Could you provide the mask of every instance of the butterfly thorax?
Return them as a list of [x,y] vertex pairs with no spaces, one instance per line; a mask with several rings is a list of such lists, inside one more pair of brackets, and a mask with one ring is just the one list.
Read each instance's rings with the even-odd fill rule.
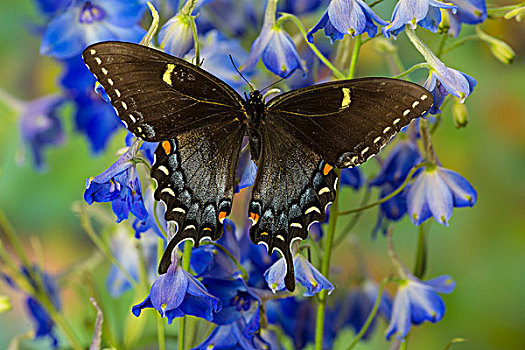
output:
[[244,104],[244,109],[247,116],[247,133],[249,138],[250,150],[252,158],[256,164],[260,157],[261,147],[261,126],[264,122],[266,113],[266,110],[262,95],[259,90],[256,90],[251,92]]

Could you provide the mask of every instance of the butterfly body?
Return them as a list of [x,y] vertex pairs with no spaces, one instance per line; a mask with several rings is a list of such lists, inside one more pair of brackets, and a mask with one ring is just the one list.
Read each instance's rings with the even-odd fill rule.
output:
[[292,250],[293,242],[307,238],[309,226],[314,222],[325,220],[327,207],[335,198],[338,179],[335,169],[357,166],[379,152],[398,131],[412,120],[426,113],[433,103],[432,95],[419,85],[399,80],[384,78],[366,78],[325,83],[283,93],[266,102],[259,91],[252,91],[246,100],[217,77],[187,62],[154,49],[130,43],[106,42],[91,45],[82,53],[85,63],[104,88],[119,116],[128,129],[138,137],[151,142],[159,142],[150,174],[157,183],[155,198],[166,205],[165,219],[177,223],[177,232],[168,245],[159,266],[159,273],[165,273],[171,263],[172,250],[182,241],[190,239],[197,245],[204,239],[218,240],[222,233],[224,219],[230,214],[233,200],[236,170],[244,137],[248,136],[251,156],[258,168],[247,215],[251,221],[250,238],[254,243],[265,245],[270,253],[277,249],[285,259],[287,267],[285,282],[288,289],[293,290],[295,286]]

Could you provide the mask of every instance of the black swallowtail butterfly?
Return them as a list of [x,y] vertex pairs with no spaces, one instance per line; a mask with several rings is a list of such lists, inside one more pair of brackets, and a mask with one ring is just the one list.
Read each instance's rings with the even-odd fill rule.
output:
[[165,273],[171,262],[172,251],[182,240],[191,239],[196,246],[204,238],[216,240],[222,235],[222,222],[230,214],[234,191],[235,172],[244,136],[248,135],[251,156],[258,167],[248,214],[252,222],[250,237],[255,244],[264,244],[270,253],[275,249],[285,258],[287,265],[286,286],[291,292],[295,287],[291,245],[296,239],[307,239],[309,224],[326,219],[326,206],[334,200],[338,179],[334,167],[345,168],[359,165],[378,152],[396,133],[413,119],[426,113],[433,103],[432,95],[423,87],[406,81],[384,78],[367,78],[324,83],[283,93],[265,103],[259,91],[252,91],[246,100],[220,79],[198,67],[155,49],[135,44],[119,42],[104,42],[89,46],[83,53],[85,63],[105,90],[122,121],[133,134],[146,141],[159,142],[151,172],[158,185],[154,197],[166,204],[165,220],[177,222],[178,231],[169,243],[159,266],[159,273]]

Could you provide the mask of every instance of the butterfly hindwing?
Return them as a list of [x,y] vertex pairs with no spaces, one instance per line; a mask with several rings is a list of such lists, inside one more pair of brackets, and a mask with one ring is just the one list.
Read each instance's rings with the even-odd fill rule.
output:
[[120,42],[104,42],[91,45],[83,51],[83,59],[88,67],[103,87],[119,117],[130,131],[138,137],[148,141],[162,141],[184,132],[216,123],[220,124],[231,120],[231,113],[239,112],[243,99],[232,88],[211,74],[187,62],[152,48],[136,44]]
[[399,131],[413,119],[426,113],[433,103],[432,95],[425,89],[419,85],[401,80],[384,78],[362,78],[321,84],[284,93],[269,101],[268,108],[272,115],[279,119],[283,129],[300,139],[330,164],[342,168],[351,167],[361,164],[374,155]]

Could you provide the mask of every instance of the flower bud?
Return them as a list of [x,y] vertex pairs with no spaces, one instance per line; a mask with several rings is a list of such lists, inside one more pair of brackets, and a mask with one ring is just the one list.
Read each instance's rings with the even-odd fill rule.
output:
[[193,47],[194,43],[193,33],[191,25],[191,19],[188,15],[182,14],[177,14],[164,24],[159,33],[159,39],[161,42],[161,47],[168,53],[177,57],[182,57]]
[[510,64],[515,57],[515,53],[513,49],[509,45],[503,41],[491,36],[481,31],[478,26],[476,29],[478,35],[481,40],[488,44],[491,51],[494,56],[500,61],[505,64]]
[[468,123],[468,112],[467,108],[465,104],[460,102],[459,100],[455,99],[455,102],[452,109],[453,118],[454,124],[456,128],[461,128],[465,127]]

